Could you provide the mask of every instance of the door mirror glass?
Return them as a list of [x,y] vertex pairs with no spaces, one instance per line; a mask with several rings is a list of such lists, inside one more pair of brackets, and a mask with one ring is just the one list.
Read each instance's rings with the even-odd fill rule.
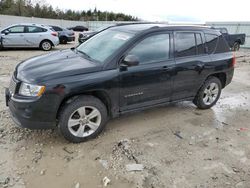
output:
[[128,67],[133,66],[137,66],[139,64],[139,60],[137,56],[133,55],[129,55],[125,56],[125,57],[122,62],[122,65],[124,65]]

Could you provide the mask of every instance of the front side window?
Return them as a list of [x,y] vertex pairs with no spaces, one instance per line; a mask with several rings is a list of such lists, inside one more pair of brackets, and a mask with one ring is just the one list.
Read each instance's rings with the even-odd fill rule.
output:
[[13,27],[12,27],[8,29],[7,30],[11,33],[24,33],[24,26],[15,26]]
[[102,63],[115,52],[119,49],[120,49],[122,45],[129,41],[134,35],[134,34],[121,31],[108,29],[97,34],[89,39],[78,47],[75,49],[79,52],[94,60],[99,62]]
[[170,35],[168,34],[159,34],[151,36],[143,40],[132,49],[129,53],[129,55],[135,55],[139,60],[140,64],[146,63],[157,62],[163,61],[169,59],[170,39]]
[[175,34],[175,49],[176,57],[182,57],[196,55],[196,46],[195,37],[195,33],[191,33],[187,32],[183,33],[179,32]]

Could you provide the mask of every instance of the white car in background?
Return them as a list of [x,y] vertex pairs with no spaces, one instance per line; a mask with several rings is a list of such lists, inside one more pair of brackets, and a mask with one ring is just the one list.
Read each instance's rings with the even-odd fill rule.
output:
[[30,24],[24,23],[26,24],[18,24],[12,25],[2,30],[1,29],[0,47],[3,48],[39,48],[45,51],[48,51],[52,49],[52,47],[58,45],[59,43],[58,33],[56,32],[51,28],[50,27],[38,24]]

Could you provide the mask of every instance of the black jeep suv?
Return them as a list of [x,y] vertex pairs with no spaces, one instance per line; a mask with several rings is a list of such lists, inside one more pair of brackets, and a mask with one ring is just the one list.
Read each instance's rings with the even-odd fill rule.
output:
[[58,126],[65,138],[73,142],[81,142],[98,135],[103,129],[108,119],[128,112],[132,112],[183,100],[192,100],[199,109],[206,109],[212,107],[220,97],[221,89],[231,82],[234,70],[235,58],[220,32],[206,27],[192,26],[174,26],[159,24],[133,24],[112,27],[97,34],[78,47],[32,58],[20,63],[16,68],[13,74],[9,88],[6,92],[6,102],[16,123],[21,126],[29,128],[52,128]]

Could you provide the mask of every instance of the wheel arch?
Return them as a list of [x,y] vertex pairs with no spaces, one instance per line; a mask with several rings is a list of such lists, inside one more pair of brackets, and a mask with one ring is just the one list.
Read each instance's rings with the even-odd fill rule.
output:
[[62,110],[65,105],[70,103],[79,97],[85,95],[89,95],[97,98],[106,106],[109,118],[111,115],[112,117],[111,106],[111,100],[107,92],[101,90],[97,90],[95,91],[87,92],[75,94],[67,96],[62,100],[57,111],[56,118],[57,119],[59,118],[61,110]]
[[209,75],[206,79],[206,80],[210,77],[212,76],[218,78],[221,82],[221,84],[223,89],[226,85],[226,81],[227,77],[226,73],[222,72],[218,73],[216,73]]
[[54,45],[54,44],[51,40],[47,39],[43,39],[39,44],[39,47],[41,47],[42,42],[47,41],[49,41],[53,47]]

